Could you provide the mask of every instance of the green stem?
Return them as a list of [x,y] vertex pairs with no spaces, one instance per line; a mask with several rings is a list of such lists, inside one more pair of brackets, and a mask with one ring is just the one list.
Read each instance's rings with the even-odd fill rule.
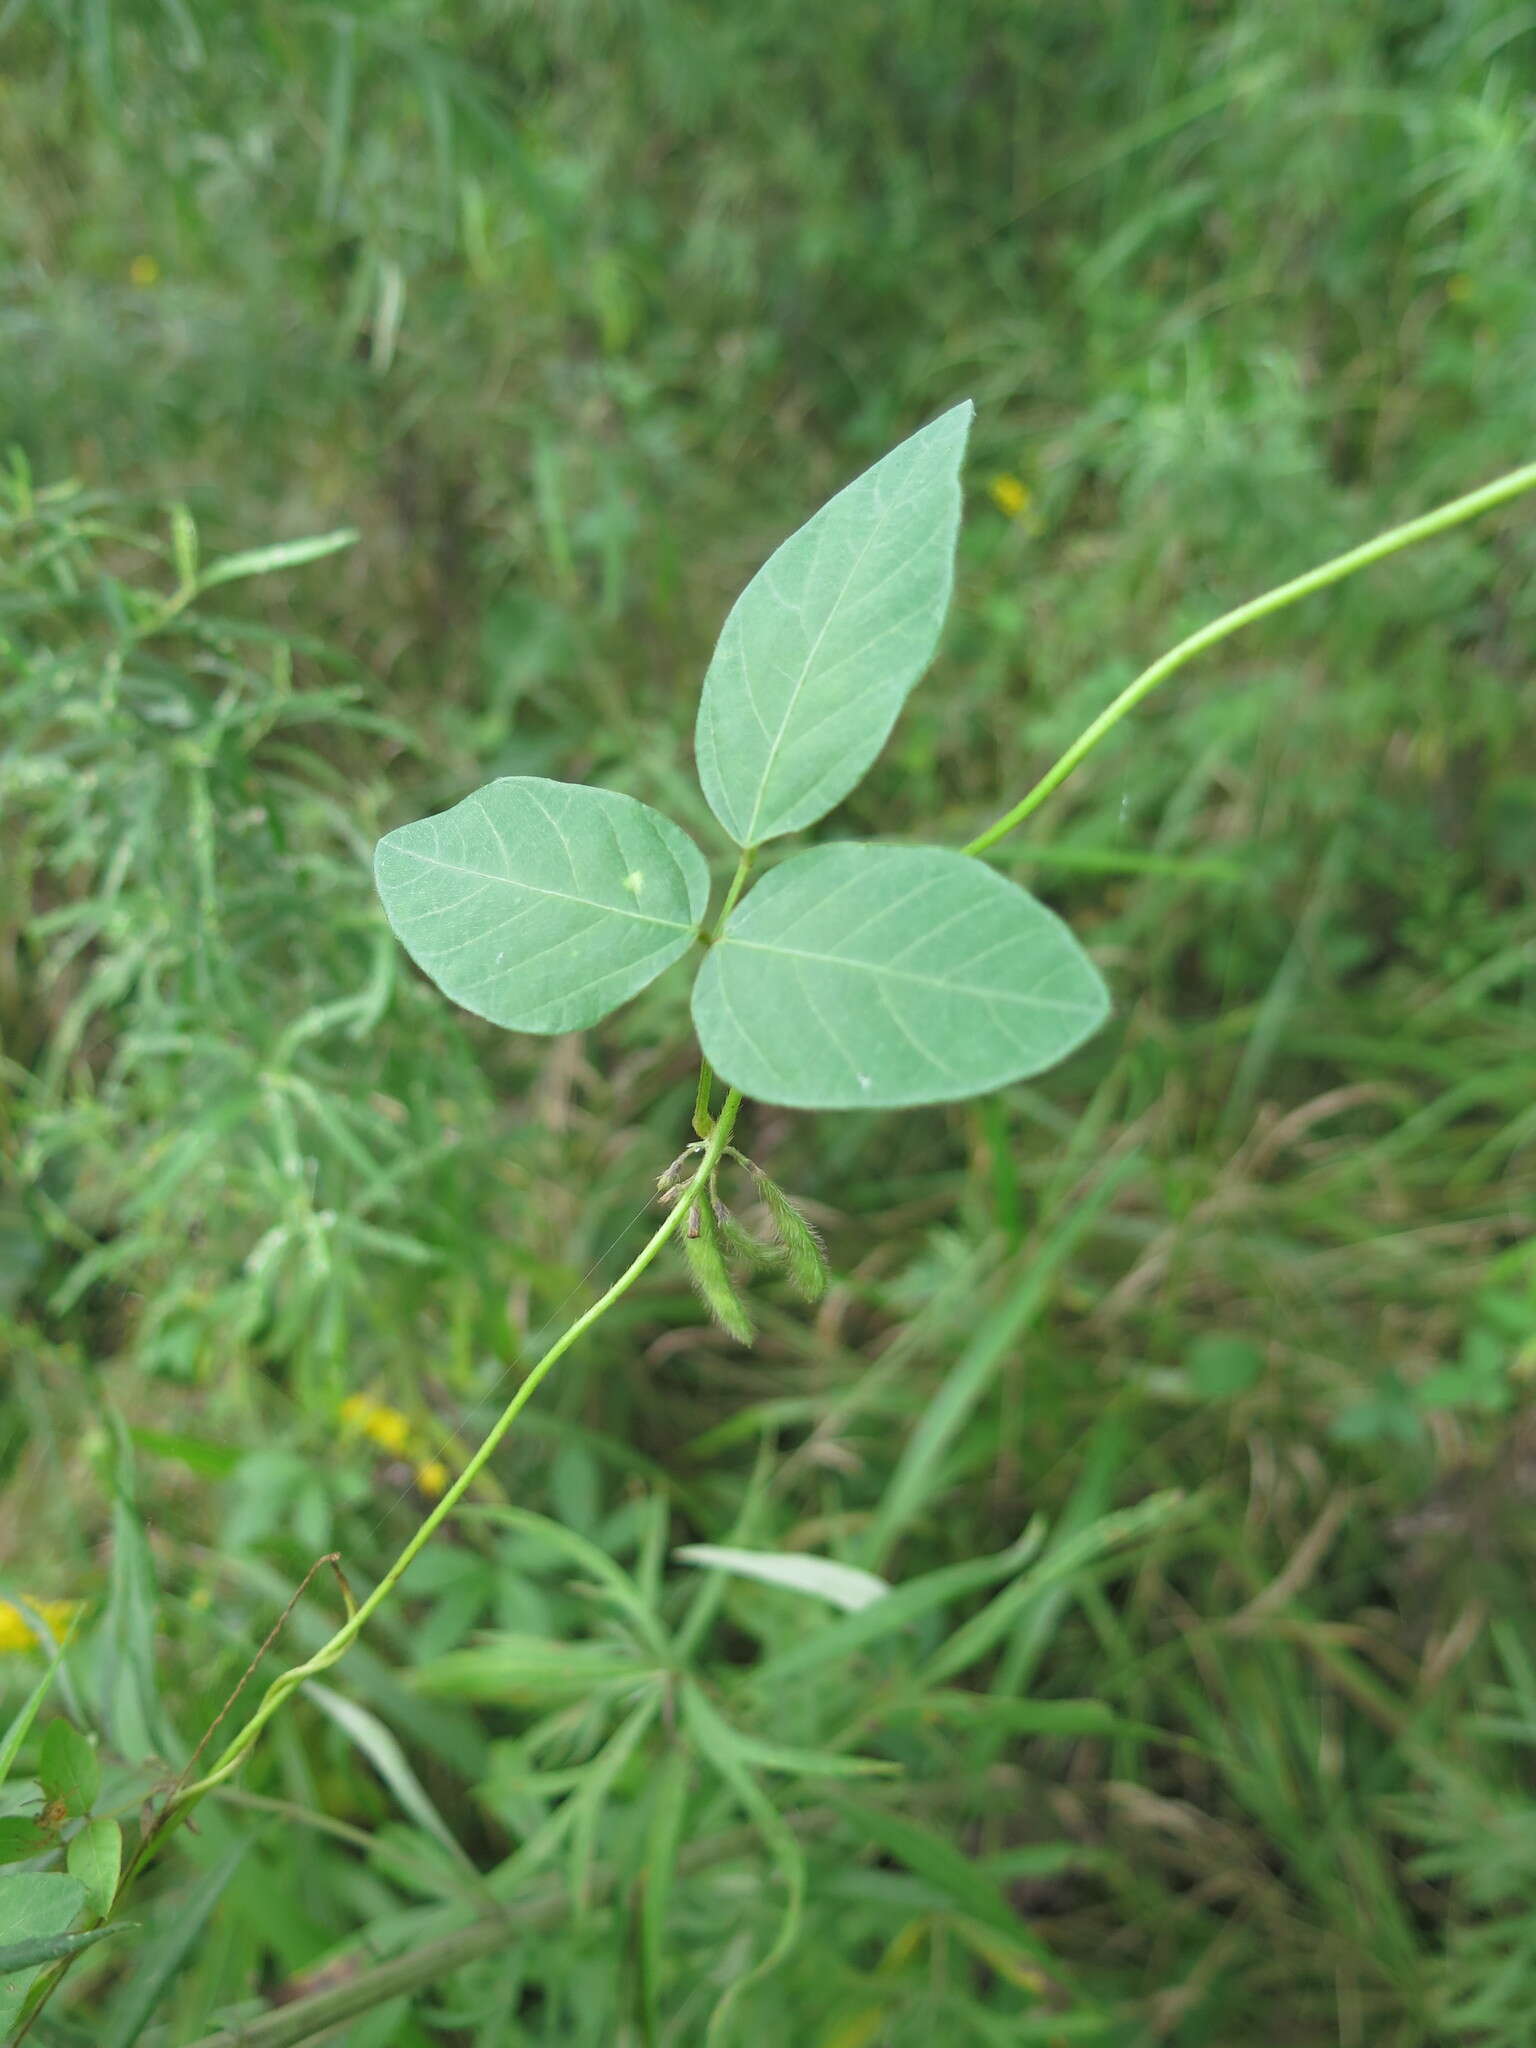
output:
[[742,850],[725,899],[711,935],[711,941],[719,938],[746,885],[755,863],[757,848],[751,847]]
[[529,1372],[462,1471],[414,1533],[374,1590],[313,1657],[281,1674],[269,1688],[258,1708],[205,1776],[173,1793],[161,1817],[166,1821],[181,1814],[237,1770],[267,1722],[298,1687],[339,1660],[477,1478],[520,1413],[560,1358],[631,1288],[681,1226],[695,1196],[705,1187],[729,1141],[741,1103],[740,1091],[729,1092],[687,1191],[673,1206],[663,1222],[613,1285],[560,1335]]
[[[742,850],[721,909],[708,938],[710,944],[718,940],[747,883],[755,863],[757,848],[751,847]],[[700,1139],[708,1138],[713,1128],[710,1100],[714,1076],[708,1061],[701,1059],[692,1128]]]
[[1468,494],[1382,534],[1232,610],[1181,641],[1135,678],[1092,722],[1018,804],[962,849],[968,855],[981,855],[1027,819],[1110,731],[1161,682],[1197,655],[1239,630],[1396,552],[1441,533],[1536,487],[1536,462],[1513,471]]
[[713,1081],[713,1072],[707,1060],[701,1060],[692,1125],[697,1137],[707,1140],[713,1128],[713,1119],[711,1109],[711,1097]]

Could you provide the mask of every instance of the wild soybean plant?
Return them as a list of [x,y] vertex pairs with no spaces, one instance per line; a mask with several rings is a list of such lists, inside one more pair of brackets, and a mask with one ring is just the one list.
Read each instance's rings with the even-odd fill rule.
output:
[[[705,858],[677,824],[627,795],[536,778],[505,778],[379,842],[375,874],[388,918],[409,953],[454,1001],[504,1027],[552,1034],[592,1025],[699,946],[691,1009],[704,1055],[694,1120],[698,1137],[659,1178],[668,1214],[620,1275],[534,1362],[487,1434],[381,1579],[313,1656],[282,1673],[203,1777],[177,1785],[154,1820],[137,1861],[213,1788],[233,1775],[282,1704],[305,1682],[339,1661],[482,1471],[545,1376],[681,1232],[695,1282],[719,1320],[745,1341],[751,1332],[732,1269],[777,1264],[809,1296],[824,1283],[820,1247],[792,1201],[730,1143],[742,1097],[806,1110],[893,1107],[960,1099],[1047,1069],[1084,1043],[1109,1011],[1104,984],[1067,929],[1047,908],[977,859],[1032,814],[1106,735],[1166,677],[1240,628],[1536,487],[1532,462],[1278,586],[1192,633],[1138,674],[1016,804],[962,850],[836,842],[789,855],[747,892],[761,846],[815,823],[852,789],[874,760],[935,649],[949,599],[960,506],[959,471],[973,408],[967,402],[942,415],[838,494],[768,560],[729,613],[703,686],[695,746],[704,796],[739,853],[720,911],[710,923]],[[750,1176],[771,1218],[772,1243],[750,1238],[718,1195],[717,1176],[727,1157]],[[728,1088],[718,1115],[711,1105],[716,1070]]]
[[[1110,1007],[1102,980],[1063,922],[1026,891],[965,853],[940,848],[839,842],[792,854],[747,889],[761,847],[818,823],[865,775],[934,654],[950,599],[960,510],[960,468],[973,409],[966,401],[915,434],[838,494],[769,558],[730,611],[704,682],[695,731],[698,772],[707,803],[739,851],[737,870],[712,928],[705,923],[710,881],[704,857],[682,828],[648,806],[615,792],[527,777],[497,779],[444,812],[390,833],[376,849],[376,879],[390,923],[409,953],[449,997],[492,1022],[528,1032],[559,1032],[592,1025],[696,948],[704,949],[691,1000],[704,1062],[697,1121],[701,1150],[710,1133],[710,1069],[729,1086],[728,1117],[742,1096],[797,1109],[897,1108],[976,1095],[1056,1065],[1101,1025]],[[688,1204],[684,1246],[701,1293],[730,1330],[751,1335],[728,1269],[782,1258],[804,1293],[820,1291],[820,1253],[793,1203],[734,1150],[765,1199],[777,1243],[750,1240],[721,1201],[714,1177]],[[675,1197],[692,1164],[686,1152],[662,1178],[662,1198]]]

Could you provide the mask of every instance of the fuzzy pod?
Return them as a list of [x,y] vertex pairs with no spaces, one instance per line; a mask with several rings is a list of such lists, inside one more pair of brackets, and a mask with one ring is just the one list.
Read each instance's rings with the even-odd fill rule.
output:
[[766,1242],[755,1237],[723,1206],[717,1213],[722,1250],[727,1259],[738,1261],[752,1269],[765,1272],[778,1270],[784,1265],[786,1256],[782,1243]]
[[778,1185],[759,1169],[754,1169],[758,1187],[772,1216],[775,1232],[783,1249],[786,1271],[791,1283],[807,1302],[815,1303],[824,1296],[829,1278],[829,1270],[821,1237],[796,1205]]
[[754,1342],[755,1330],[731,1278],[722,1247],[720,1230],[710,1209],[694,1205],[681,1240],[690,1280],[715,1322],[739,1342],[749,1346]]

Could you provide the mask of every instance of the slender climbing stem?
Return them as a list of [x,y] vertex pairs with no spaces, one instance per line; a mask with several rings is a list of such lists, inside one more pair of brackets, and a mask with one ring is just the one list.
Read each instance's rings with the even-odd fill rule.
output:
[[734,1089],[727,1096],[687,1190],[620,1277],[562,1333],[527,1374],[463,1470],[413,1534],[383,1578],[318,1652],[274,1680],[256,1711],[205,1776],[178,1790],[166,1805],[166,1818],[179,1814],[237,1770],[264,1727],[287,1698],[308,1678],[325,1670],[344,1654],[372,1615],[390,1595],[408,1568],[458,1504],[506,1435],[515,1420],[560,1358],[632,1287],[679,1228],[695,1196],[707,1184],[729,1142],[742,1098]]
[[1155,687],[1197,655],[1239,630],[1396,552],[1448,530],[1536,486],[1536,462],[1517,469],[1468,494],[1388,531],[1245,603],[1188,636],[1141,673],[1100,713],[1017,805],[961,850],[970,855],[981,855],[1027,819],[1088,755]]

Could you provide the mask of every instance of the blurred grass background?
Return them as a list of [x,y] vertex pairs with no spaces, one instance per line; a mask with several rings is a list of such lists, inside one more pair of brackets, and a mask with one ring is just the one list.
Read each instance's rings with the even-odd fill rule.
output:
[[[0,977],[4,1158],[0,1195],[0,1593],[84,1604],[62,1705],[98,1731],[122,1812],[182,1766],[319,1551],[369,1584],[540,1345],[619,1267],[654,1176],[685,1137],[693,1077],[680,978],[577,1042],[498,1037],[419,981],[382,927],[367,868],[374,837],[499,772],[594,779],[660,804],[719,851],[688,762],[695,691],[727,604],[766,552],[842,481],[949,402],[978,401],[955,610],[938,664],[832,831],[963,840],[1014,799],[1139,665],[1214,612],[1536,452],[1536,9],[1499,0],[1124,0],[512,4],[12,0],[1,12],[0,438],[11,445],[0,569]],[[1536,1629],[1532,1629],[1536,938],[1536,526],[1518,506],[1265,625],[1172,684],[997,856],[1082,932],[1116,989],[1117,1021],[1063,1072],[981,1103],[896,1117],[752,1115],[746,1143],[812,1207],[838,1276],[814,1320],[770,1295],[757,1351],[734,1350],[662,1267],[571,1357],[495,1469],[499,1494],[591,1540],[685,1630],[704,1693],[745,1739],[883,1758],[901,1774],[844,1785],[660,1717],[631,1730],[611,1622],[551,1539],[490,1513],[428,1555],[395,1610],[145,1879],[132,1920],[68,1979],[35,2038],[178,2046],[345,1985],[471,1921],[487,1875],[541,1930],[397,1990],[326,2038],[373,2044],[695,2042],[722,1987],[769,1947],[802,1854],[807,1893],[780,1966],[740,1995],[743,2038],[837,2048],[973,2042],[1407,2045],[1536,2042]],[[904,1634],[793,1665],[831,1627],[793,1595],[691,1575],[668,1547],[729,1540],[836,1556],[937,1591]],[[217,582],[210,562],[346,526],[358,544],[323,561]],[[978,1574],[1039,1513],[1056,1567],[989,1592]],[[16,1606],[0,1609],[0,1707],[40,1671]],[[313,1648],[336,1599],[317,1579],[283,1641]],[[789,1830],[787,1850],[739,1786],[746,1768]]]

